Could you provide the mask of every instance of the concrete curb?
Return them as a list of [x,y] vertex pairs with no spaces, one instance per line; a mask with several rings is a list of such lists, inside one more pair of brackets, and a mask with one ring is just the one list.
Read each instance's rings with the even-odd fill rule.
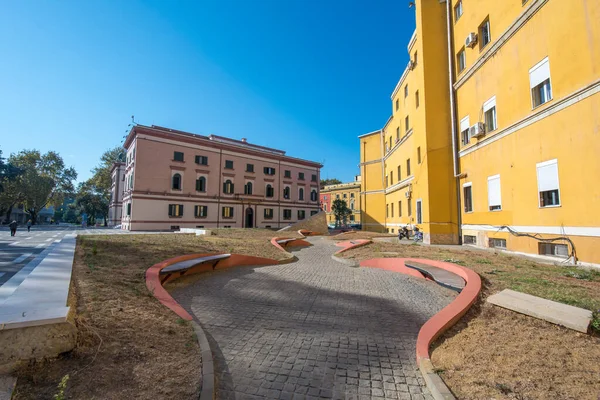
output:
[[190,321],[195,332],[197,340],[201,353],[201,390],[199,400],[210,400],[214,399],[215,393],[215,374],[213,357],[209,342],[201,325],[194,321]]
[[352,240],[335,243],[337,247],[341,247],[343,248],[339,250],[334,254],[340,254],[343,252],[372,243],[372,241],[371,240],[363,239],[355,239],[357,240]]
[[441,378],[435,371],[431,362],[429,359],[422,359],[419,368],[428,388],[429,388],[433,398],[436,400],[455,400],[456,398],[449,389]]
[[351,267],[358,268],[359,266],[358,262],[342,258],[332,255],[331,258],[335,261],[346,265]]

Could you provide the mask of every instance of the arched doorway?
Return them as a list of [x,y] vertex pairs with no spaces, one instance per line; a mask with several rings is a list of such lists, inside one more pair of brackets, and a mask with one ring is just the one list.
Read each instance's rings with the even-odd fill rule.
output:
[[245,227],[248,228],[253,228],[254,217],[253,216],[253,209],[250,207],[249,206],[246,210],[245,217]]

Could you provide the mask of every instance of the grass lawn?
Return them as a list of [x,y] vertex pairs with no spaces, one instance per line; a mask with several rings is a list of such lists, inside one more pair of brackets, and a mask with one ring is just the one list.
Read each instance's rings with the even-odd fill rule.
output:
[[[113,399],[142,398],[197,399],[200,385],[200,352],[191,326],[157,301],[145,287],[145,271],[152,265],[165,259],[184,254],[210,252],[228,252],[280,259],[286,256],[268,241],[275,235],[272,231],[261,230],[219,229],[210,237],[179,234],[147,235],[79,236],[77,242],[70,298],[76,311],[75,322],[78,329],[78,343],[73,351],[56,359],[30,363],[19,370],[15,399],[51,399],[58,391],[57,386],[63,377],[69,375],[65,392],[66,398],[81,399]],[[284,237],[296,237],[295,233],[284,233]]]
[[[597,312],[600,308],[600,272],[587,271],[568,266],[556,266],[536,263],[523,258],[499,253],[473,250],[461,247],[452,248],[376,242],[344,253],[343,257],[359,260],[383,257],[415,257],[449,261],[472,269],[482,277],[483,286],[481,300],[452,328],[438,340],[432,353],[432,361],[447,384],[460,399],[597,399],[600,394],[600,320]],[[484,302],[485,297],[507,288],[595,311],[593,335],[583,334],[494,306]]]

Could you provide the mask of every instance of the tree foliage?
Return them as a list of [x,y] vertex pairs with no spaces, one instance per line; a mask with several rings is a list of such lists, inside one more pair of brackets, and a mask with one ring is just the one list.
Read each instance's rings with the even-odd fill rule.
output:
[[331,209],[335,217],[336,222],[336,226],[343,226],[347,225],[348,217],[352,214],[352,210],[350,209],[345,201],[341,199],[337,199],[333,201]]
[[320,185],[321,189],[329,185],[339,184],[343,183],[341,181],[335,178],[330,178],[332,179],[328,179],[320,180]]
[[16,184],[17,180],[23,171],[9,162],[5,162],[5,160],[2,156],[2,152],[0,149],[0,222],[3,216],[8,213],[19,199],[19,194],[18,185]]

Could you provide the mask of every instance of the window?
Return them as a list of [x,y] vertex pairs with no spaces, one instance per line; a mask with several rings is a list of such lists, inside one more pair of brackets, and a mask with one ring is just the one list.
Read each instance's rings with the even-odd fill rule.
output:
[[500,175],[496,175],[488,178],[488,200],[489,210],[491,211],[502,210],[501,203],[501,194]]
[[395,106],[395,107],[396,112],[399,108],[399,99],[396,99]]
[[460,121],[461,141],[461,142],[463,146],[468,145],[470,141],[470,135],[469,131],[470,125],[470,121],[469,116],[467,116]]
[[247,195],[252,195],[253,193],[253,186],[252,182],[247,182],[244,187],[244,194]]
[[233,194],[234,192],[234,185],[231,180],[230,181],[229,179],[225,181],[223,185],[223,193],[228,194]]
[[399,217],[402,217],[402,201],[398,201],[398,211]]
[[418,164],[421,164],[421,154],[420,145],[417,149],[417,154]]
[[168,213],[169,217],[182,217],[183,215],[183,205],[181,204],[169,204],[169,206]]
[[476,245],[476,236],[470,235],[463,235],[463,244],[472,244]]
[[408,96],[408,84],[406,84],[404,88],[404,97],[407,98]]
[[232,160],[226,160],[225,163],[225,169],[232,169],[234,168],[234,164]]
[[385,187],[388,187],[389,185],[389,177],[387,174],[385,177]]
[[522,0],[522,5],[524,5],[530,0]]
[[290,188],[289,186],[285,186],[283,190],[283,198],[286,199],[290,199]]
[[400,138],[400,127],[397,127],[396,130],[396,140],[398,141]]
[[208,158],[205,156],[196,155],[195,158],[195,163],[201,165],[207,165],[208,163]]
[[560,206],[559,181],[557,159],[552,160],[536,164],[539,199],[539,207],[547,207]]
[[304,188],[299,188],[299,192],[298,197],[300,201],[303,201],[304,199]]
[[409,129],[409,116],[406,116],[405,119],[405,132],[408,133]]
[[304,180],[305,178],[305,174],[301,172],[299,173],[298,174],[298,179],[300,180]]
[[316,190],[312,190],[311,193],[311,200],[312,202],[316,202],[317,200],[318,195]]
[[273,196],[274,198],[274,190],[272,186],[273,185],[267,184],[266,187],[266,197],[272,198]]
[[196,181],[196,191],[201,192],[205,192],[206,190],[206,178],[204,177],[199,177]]
[[172,225],[171,227],[170,225],[170,230],[176,231],[180,230],[180,226]]
[[409,217],[412,216],[412,205],[410,199],[407,202],[407,214]]
[[354,192],[353,194],[352,192],[350,195],[350,198],[354,198],[355,196]]
[[419,93],[418,89],[415,93],[415,104],[416,108],[418,108],[420,103],[419,97]]
[[351,220],[349,221],[355,221],[355,219],[354,215],[350,215],[349,219]]
[[272,219],[274,214],[274,210],[271,208],[265,208],[264,211],[264,218],[267,219]]
[[392,136],[390,136],[389,139],[389,149],[390,151],[393,146],[392,141]]
[[386,204],[386,218],[389,217],[389,204]]
[[127,210],[126,214],[127,216],[131,216],[131,203],[128,203],[127,206]]
[[397,170],[397,175],[398,181],[401,181],[402,180],[401,175],[401,167],[402,166],[398,165]]
[[264,167],[263,170],[265,175],[274,175],[275,173],[275,168],[269,167]]
[[457,65],[458,73],[462,72],[466,67],[466,55],[464,47],[463,46],[457,55]]
[[569,257],[568,245],[564,244],[546,243],[539,243],[539,254],[541,255],[558,256]]
[[206,206],[200,205],[196,205],[194,209],[194,214],[196,218],[203,218],[207,217],[208,207]]
[[530,84],[532,99],[532,104],[533,108],[537,107],[551,100],[552,100],[552,93],[550,79],[550,71],[548,58],[546,58],[529,70]]
[[305,210],[298,210],[297,214],[298,218],[298,220],[302,220],[305,219]]
[[351,201],[350,202],[350,209],[353,210],[356,208],[354,206],[355,204],[353,200]]
[[336,199],[340,199],[340,195],[338,194],[336,194]]
[[175,190],[180,190],[182,189],[181,180],[181,175],[178,173],[177,173],[173,175],[172,180],[172,189]]
[[285,170],[284,173],[284,177],[287,178],[291,178],[291,171],[289,170]]
[[222,207],[222,217],[225,218],[233,218],[234,214],[234,208],[232,207]]
[[490,248],[499,248],[506,249],[506,239],[490,238],[488,243]]
[[323,204],[323,211],[327,212],[327,204]]
[[459,0],[456,4],[454,8],[454,19],[455,23],[459,20],[463,13],[463,11],[462,0]]
[[393,185],[393,171],[390,171],[390,185]]
[[479,27],[480,49],[480,50],[484,48],[491,42],[491,39],[490,22],[488,17]]
[[291,209],[284,209],[283,212],[283,219],[285,220],[289,220],[291,219],[292,211]]
[[411,172],[410,159],[407,159],[406,164],[407,164],[406,168],[407,172],[407,176],[410,176],[411,174]]
[[316,182],[317,180],[317,176],[316,174],[312,174],[311,177],[311,182]]
[[471,212],[473,211],[472,198],[472,184],[470,183],[465,183],[463,186],[463,194],[464,212],[466,213]]
[[345,199],[347,198],[347,194],[345,192],[343,195],[344,200]]
[[483,108],[485,120],[485,131],[488,132],[494,131],[497,127],[496,103],[496,99],[495,96],[489,100],[484,103]]
[[418,55],[417,51],[415,51],[413,59],[413,63],[416,65],[418,61]]
[[422,215],[422,200],[417,200],[416,203],[417,221],[416,220],[417,224],[421,224],[423,222]]
[[246,167],[246,172],[248,172],[253,173],[254,171],[254,165],[252,164],[247,164]]
[[394,215],[394,203],[391,203],[391,216],[393,219]]
[[175,151],[174,153],[173,160],[176,161],[183,162],[184,160],[184,154],[183,152],[179,152]]

